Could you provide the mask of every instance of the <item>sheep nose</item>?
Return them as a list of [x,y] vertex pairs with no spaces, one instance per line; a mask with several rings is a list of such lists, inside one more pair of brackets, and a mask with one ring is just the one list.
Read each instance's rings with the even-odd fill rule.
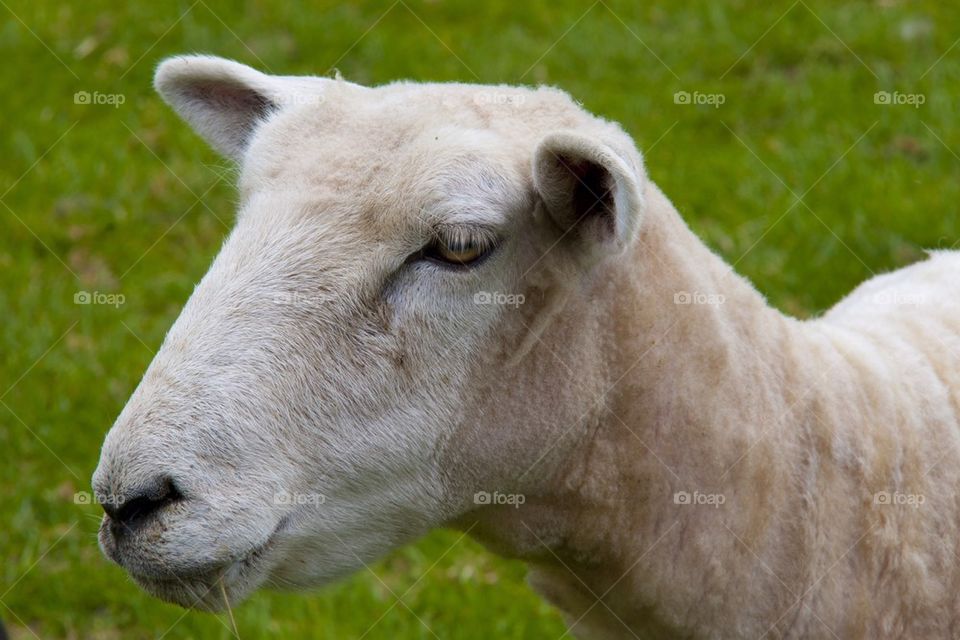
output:
[[130,532],[152,519],[164,508],[183,498],[172,480],[166,477],[157,479],[147,484],[138,486],[118,495],[108,495],[101,498],[101,506],[109,517],[111,532],[118,537]]

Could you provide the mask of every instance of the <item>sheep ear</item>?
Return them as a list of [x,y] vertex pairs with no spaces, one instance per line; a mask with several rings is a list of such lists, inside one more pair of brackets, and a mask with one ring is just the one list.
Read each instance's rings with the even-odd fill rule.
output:
[[272,76],[261,73],[243,64],[217,57],[196,55],[168,58],[159,65],[154,78],[154,86],[163,99],[216,150],[228,158],[240,160],[258,126],[274,112],[293,101],[300,103],[322,99],[321,78],[295,78]]
[[618,152],[609,144],[577,132],[556,132],[544,138],[535,150],[533,172],[535,186],[551,218],[565,232],[576,233],[579,239],[590,243],[590,253],[607,253],[620,251],[630,244],[636,234],[643,213],[643,200],[641,184],[645,178],[639,155],[630,143],[627,153]]

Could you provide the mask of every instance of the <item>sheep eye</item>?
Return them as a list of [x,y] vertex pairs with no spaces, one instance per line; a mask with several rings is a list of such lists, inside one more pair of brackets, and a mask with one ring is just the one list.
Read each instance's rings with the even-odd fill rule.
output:
[[477,243],[464,243],[462,242],[450,243],[439,241],[427,249],[427,256],[436,259],[453,264],[460,265],[467,265],[477,260],[484,255],[484,249]]
[[462,236],[453,238],[447,238],[440,236],[433,241],[422,250],[421,257],[431,261],[454,267],[468,267],[473,266],[488,256],[493,251],[494,243],[480,239]]

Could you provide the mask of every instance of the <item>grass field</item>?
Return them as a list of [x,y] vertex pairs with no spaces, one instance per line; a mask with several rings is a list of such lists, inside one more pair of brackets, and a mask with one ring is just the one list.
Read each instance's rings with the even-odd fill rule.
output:
[[[162,104],[151,88],[152,68],[167,54],[197,51],[215,53],[282,74],[330,73],[333,67],[357,83],[380,83],[395,79],[557,84],[593,111],[623,123],[646,155],[648,170],[701,237],[755,282],[775,306],[801,316],[816,315],[870,274],[919,260],[924,248],[949,247],[960,239],[960,124],[955,120],[960,88],[960,8],[944,2],[798,0],[794,2],[562,2],[543,0],[474,2],[457,0],[293,4],[277,1],[86,2],[0,0],[0,101],[3,119],[0,141],[0,566],[0,615],[16,638],[231,638],[228,618],[184,611],[146,597],[95,546],[99,507],[75,502],[74,493],[88,489],[101,441],[224,237],[233,218],[232,171]],[[337,586],[308,595],[261,593],[235,611],[240,638],[560,638],[563,622],[525,586],[523,566],[500,560],[452,532],[437,532]],[[123,304],[75,304],[79,291],[121,295]]]

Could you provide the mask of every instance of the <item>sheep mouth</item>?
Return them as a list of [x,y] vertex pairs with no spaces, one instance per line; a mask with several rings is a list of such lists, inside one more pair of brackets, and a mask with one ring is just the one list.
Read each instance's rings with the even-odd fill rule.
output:
[[267,577],[270,552],[276,546],[279,535],[285,524],[281,520],[266,541],[230,561],[201,567],[186,571],[151,573],[126,568],[133,581],[149,594],[160,599],[186,608],[212,612],[218,612],[241,601],[259,586]]
[[149,594],[160,599],[186,608],[214,612],[220,611],[244,598],[259,585],[259,576],[265,576],[262,566],[262,559],[269,545],[264,545],[238,559],[213,569],[202,570],[176,575],[153,576],[129,572],[133,580]]

